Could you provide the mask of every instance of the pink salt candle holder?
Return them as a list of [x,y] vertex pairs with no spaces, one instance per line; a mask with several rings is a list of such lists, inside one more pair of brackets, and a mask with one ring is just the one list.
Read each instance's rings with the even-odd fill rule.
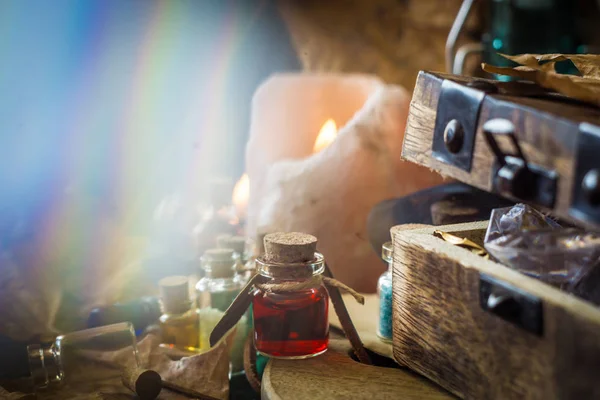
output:
[[[278,231],[295,231],[313,234],[319,239],[319,249],[327,258],[329,267],[337,278],[359,291],[374,292],[377,280],[386,267],[367,240],[367,216],[372,207],[381,201],[405,195],[441,183],[442,177],[414,164],[402,161],[400,156],[410,98],[406,90],[398,86],[386,84],[374,76],[341,74],[316,75],[312,74],[285,74],[272,76],[258,88],[253,98],[250,136],[246,152],[246,164],[250,193],[247,210],[247,234],[251,237],[257,234]],[[329,144],[320,144],[321,150],[315,153],[315,144],[321,128],[331,118],[339,128],[336,138]]]

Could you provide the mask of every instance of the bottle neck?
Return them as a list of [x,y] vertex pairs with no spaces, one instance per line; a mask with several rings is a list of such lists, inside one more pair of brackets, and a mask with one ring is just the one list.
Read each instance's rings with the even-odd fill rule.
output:
[[236,271],[237,259],[230,261],[214,261],[206,262],[203,267],[205,271],[205,276],[212,279],[233,279],[235,275]]
[[387,267],[387,272],[391,273],[392,271],[392,265],[393,265],[391,261],[391,260],[387,262],[386,261]]
[[267,261],[262,257],[258,257],[256,260],[256,267],[259,274],[265,277],[280,280],[288,280],[299,281],[312,279],[315,276],[320,275],[323,273],[325,266],[323,256],[319,253],[315,253],[315,257],[312,261],[297,263],[276,263]]
[[27,347],[29,366],[34,388],[42,388],[61,383],[64,377],[64,373],[60,359],[60,351],[57,350],[54,345],[46,345],[34,344]]
[[193,302],[188,300],[189,301],[169,301],[169,299],[162,299],[162,310],[163,314],[184,314],[192,309]]

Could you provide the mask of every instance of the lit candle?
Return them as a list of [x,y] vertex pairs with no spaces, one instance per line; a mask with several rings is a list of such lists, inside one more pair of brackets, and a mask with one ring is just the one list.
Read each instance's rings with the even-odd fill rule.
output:
[[246,216],[249,196],[249,180],[248,176],[245,172],[235,185],[233,190],[232,199],[232,203],[234,204],[237,216],[240,220],[244,220]]
[[323,125],[320,130],[314,145],[313,149],[313,153],[317,153],[321,151],[331,144],[335,139],[337,135],[337,127],[335,121],[332,119],[328,119]]

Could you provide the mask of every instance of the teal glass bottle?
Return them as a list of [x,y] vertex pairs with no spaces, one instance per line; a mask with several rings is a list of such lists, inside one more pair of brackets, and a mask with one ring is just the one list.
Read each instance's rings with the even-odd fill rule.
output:
[[[561,53],[570,54],[577,53],[581,45],[576,33],[576,2],[569,0],[492,0],[485,3],[486,9],[487,29],[482,38],[484,48],[483,55],[483,61],[497,66],[514,66],[515,64],[496,53],[512,55],[527,53]],[[575,73],[577,69],[569,62],[556,64],[557,71],[563,73]],[[494,76],[500,80],[512,80],[509,76]]]

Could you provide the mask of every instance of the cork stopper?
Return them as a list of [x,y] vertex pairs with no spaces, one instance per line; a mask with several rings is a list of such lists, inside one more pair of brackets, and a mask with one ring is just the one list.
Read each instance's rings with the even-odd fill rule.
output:
[[164,312],[169,313],[182,313],[189,310],[191,303],[188,278],[185,276],[171,276],[163,278],[159,282],[159,290]]
[[233,277],[235,273],[236,260],[234,256],[234,250],[230,248],[218,248],[214,249],[210,249],[205,251],[202,258],[202,263],[208,277],[215,278],[226,278]]
[[275,233],[267,234],[264,238],[265,253],[264,257],[266,261],[277,263],[301,263],[313,260],[316,249],[317,242],[317,238],[308,234],[295,232],[287,233],[280,233]]
[[217,244],[219,248],[226,248],[233,249],[235,253],[242,255],[244,254],[246,243],[246,238],[242,236],[220,235],[217,239]]
[[122,382],[127,388],[136,393],[141,400],[153,400],[157,398],[162,389],[162,380],[160,375],[156,371],[139,368],[127,368],[123,371],[122,378]]
[[391,263],[393,260],[393,243],[391,241],[384,243],[382,246],[382,254],[381,252],[382,259],[386,262]]
[[232,237],[232,235],[230,234],[221,234],[216,237],[217,247],[220,248],[230,248],[230,246],[227,246],[227,242],[230,237]]

